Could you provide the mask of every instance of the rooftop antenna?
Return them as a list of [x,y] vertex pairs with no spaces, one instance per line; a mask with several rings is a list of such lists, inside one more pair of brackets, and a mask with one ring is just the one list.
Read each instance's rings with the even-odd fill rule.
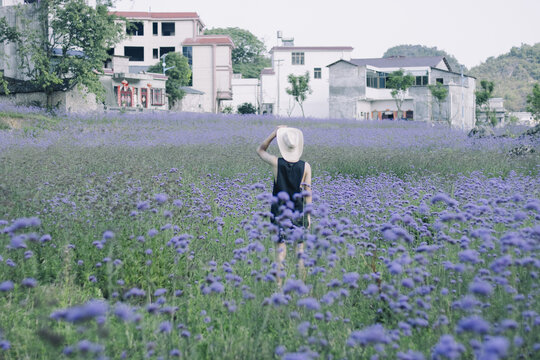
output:
[[277,46],[279,46],[279,40],[282,39],[282,32],[283,31],[279,30],[277,32]]

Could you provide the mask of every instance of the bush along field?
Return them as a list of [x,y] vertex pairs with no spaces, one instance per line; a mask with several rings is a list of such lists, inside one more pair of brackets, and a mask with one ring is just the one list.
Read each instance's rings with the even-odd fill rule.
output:
[[[540,160],[540,142],[536,136],[520,136],[524,129],[499,129],[495,137],[470,137],[464,132],[424,123],[301,119],[277,119],[273,117],[166,113],[46,115],[39,110],[2,104],[0,110],[0,239],[0,359],[411,359],[536,359],[540,350]],[[304,159],[313,164],[313,206],[305,208],[312,216],[312,228],[287,233],[288,251],[283,272],[275,265],[276,230],[269,220],[272,180],[269,168],[257,158],[255,147],[281,122],[303,129],[305,140]],[[297,259],[294,242],[305,242],[305,252]],[[511,150],[524,145],[533,151],[518,156]],[[269,151],[279,154],[274,142]]]

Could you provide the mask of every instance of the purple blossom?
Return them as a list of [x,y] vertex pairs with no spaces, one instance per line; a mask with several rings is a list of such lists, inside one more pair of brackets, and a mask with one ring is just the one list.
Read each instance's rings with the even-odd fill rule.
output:
[[458,322],[457,333],[465,332],[465,331],[469,332],[473,332],[479,334],[484,334],[488,332],[490,328],[490,324],[482,318],[477,316],[471,316],[473,317],[463,318]]
[[362,330],[353,331],[349,337],[347,341],[347,345],[352,346],[359,345],[364,346],[374,344],[387,344],[391,342],[391,339],[382,325],[376,324],[365,328]]
[[311,310],[318,310],[320,309],[320,305],[319,303],[316,299],[309,297],[308,298],[304,298],[297,301],[297,306],[305,307],[306,309]]
[[433,347],[432,352],[432,360],[439,360],[447,359],[452,360],[461,358],[461,354],[465,351],[465,347],[461,344],[455,341],[452,335],[445,334],[441,336],[438,343]]
[[5,292],[13,290],[14,286],[14,283],[10,280],[8,280],[1,283],[0,284],[0,290],[1,292]]
[[283,288],[284,293],[287,294],[291,292],[295,292],[300,295],[304,295],[308,293],[310,289],[306,286],[302,280],[288,279],[285,284]]

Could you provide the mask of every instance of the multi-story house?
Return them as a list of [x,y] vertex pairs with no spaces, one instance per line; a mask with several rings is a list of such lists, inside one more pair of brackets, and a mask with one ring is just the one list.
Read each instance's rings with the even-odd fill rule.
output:
[[305,116],[310,117],[326,118],[330,115],[328,102],[329,94],[329,69],[325,66],[340,59],[349,60],[353,48],[346,46],[294,46],[293,42],[289,41],[281,46],[273,47],[270,52],[272,60],[272,68],[263,69],[261,73],[260,94],[261,113],[273,114],[280,116],[302,116],[302,111],[291,95],[287,94],[286,88],[291,88],[287,78],[291,74],[296,76],[303,75],[307,72],[310,78],[309,85],[311,89],[303,105]]
[[188,88],[184,89],[187,95],[175,108],[187,111],[210,112],[218,112],[221,107],[221,102],[232,98],[231,80],[232,76],[232,62],[231,58],[233,43],[230,37],[221,35],[202,35],[205,26],[196,12],[138,12],[116,11],[116,15],[126,18],[130,26],[126,26],[127,37],[115,47],[111,54],[129,57],[129,69],[132,74],[147,70],[149,66],[156,64],[167,52],[180,52],[187,58],[192,70],[192,85]]
[[[328,65],[329,73],[329,99],[330,117],[337,118],[378,119],[391,119],[404,118],[412,120],[429,121],[441,119],[463,129],[473,128],[475,121],[475,98],[476,78],[453,71],[444,57],[401,57],[340,60]],[[415,82],[404,95],[401,109],[403,113],[399,115],[395,100],[391,95],[391,89],[387,88],[387,83],[390,73],[400,69],[415,77]],[[440,108],[431,94],[428,85],[440,83],[446,87],[448,94]]]
[[182,42],[188,38],[193,38],[201,35],[204,28],[204,25],[196,12],[147,12],[125,11],[115,11],[115,15],[126,18],[130,26],[126,26],[126,32],[127,36],[124,40],[117,44],[111,52],[111,55],[117,55],[129,57],[130,72],[136,73],[144,70],[160,61],[161,56],[169,52],[182,52]]

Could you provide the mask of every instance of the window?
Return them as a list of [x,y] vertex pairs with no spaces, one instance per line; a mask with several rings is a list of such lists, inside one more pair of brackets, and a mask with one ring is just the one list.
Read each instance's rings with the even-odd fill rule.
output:
[[427,86],[428,84],[428,76],[426,75],[424,76],[416,76],[415,85],[416,86]]
[[124,55],[129,57],[129,61],[144,61],[144,47],[133,47],[125,46],[124,49]]
[[304,52],[292,52],[292,65],[304,65]]
[[168,22],[164,22],[163,24],[162,22],[162,36],[174,36],[175,34],[175,23]]
[[375,71],[371,70],[367,69],[369,70],[366,70],[366,85],[367,87],[376,88],[386,88],[386,83],[388,79],[389,75],[388,73]]
[[152,88],[151,91],[151,104],[154,105],[159,106],[164,104],[163,101],[163,89],[156,89]]
[[160,47],[160,57],[170,52],[174,52],[175,51],[175,47]]
[[444,82],[443,78],[437,78],[436,81],[436,83],[444,84]]
[[192,66],[192,47],[190,46],[184,46],[182,50],[183,56],[187,58],[188,62],[189,65]]
[[322,73],[321,68],[314,68],[314,79],[321,79],[322,75]]
[[109,56],[113,56],[115,54],[115,50],[114,48],[110,48],[107,50],[107,53]]
[[144,24],[141,22],[129,22],[127,25],[126,29],[126,33],[131,36],[143,36],[144,34]]
[[156,36],[158,35],[158,24],[157,22],[153,22],[152,25],[153,31],[153,35],[157,35]]
[[156,48],[154,48],[153,51],[153,59],[158,59],[159,57],[158,49]]

